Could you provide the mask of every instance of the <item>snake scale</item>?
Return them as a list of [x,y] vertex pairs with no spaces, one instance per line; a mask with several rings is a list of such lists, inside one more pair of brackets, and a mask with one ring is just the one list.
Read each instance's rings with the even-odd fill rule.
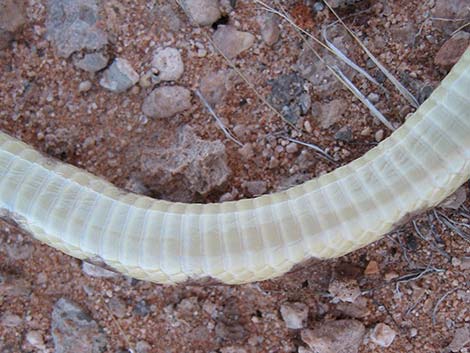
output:
[[338,257],[375,241],[411,215],[436,205],[470,177],[470,48],[433,93],[412,116],[388,138],[360,158],[327,174],[285,191],[250,199],[214,204],[189,204],[168,202],[125,192],[107,182],[76,167],[53,160],[7,134],[0,132],[0,208],[40,241],[80,259],[100,261],[113,269],[135,278],[161,283],[174,283],[209,279],[230,284],[236,284],[273,278],[312,258],[324,259]]

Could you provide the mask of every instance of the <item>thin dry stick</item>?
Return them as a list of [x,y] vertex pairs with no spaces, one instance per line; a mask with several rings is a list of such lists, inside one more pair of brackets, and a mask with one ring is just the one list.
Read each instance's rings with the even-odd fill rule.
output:
[[326,0],[323,0],[326,5],[329,9],[348,32],[356,41],[376,65],[386,76],[409,102],[415,108],[419,107],[419,104],[415,97],[385,68],[380,62],[368,49],[349,27],[343,21]]
[[[217,51],[226,61],[229,65],[242,79],[261,101],[276,115],[293,128],[298,131],[300,129],[282,115],[284,114],[281,113],[269,103],[267,99],[260,93],[258,91],[254,85],[236,66],[221,50],[210,37],[205,32],[204,35],[205,37]],[[188,18],[190,18],[194,23],[194,20],[190,13],[186,9],[181,0],[176,0],[177,3],[181,8]]]
[[129,338],[122,328],[118,321],[116,319],[114,315],[111,311],[103,299],[104,306],[105,308],[108,312],[113,322],[116,326],[120,332],[129,348],[128,349],[129,353],[135,353],[135,350],[131,348],[132,346],[130,342]]
[[325,151],[316,145],[298,140],[285,136],[284,138],[291,142],[302,145],[308,147],[312,149],[318,153],[323,157],[329,161],[334,163],[337,164],[337,162]]
[[436,315],[438,311],[438,309],[440,305],[445,299],[447,296],[451,294],[457,290],[457,288],[454,288],[454,289],[447,291],[436,303],[433,309],[432,314],[432,322],[434,326],[436,323]]
[[199,90],[194,91],[198,97],[202,102],[211,115],[213,116],[216,121],[217,125],[219,126],[226,136],[228,138],[235,143],[241,147],[244,145],[234,137],[231,133],[225,126],[221,120]]
[[329,25],[322,30],[322,35],[324,40],[327,45],[335,54],[339,58],[343,61],[349,66],[358,72],[375,85],[379,87],[386,92],[386,89],[379,83],[366,71],[360,67],[354,62],[349,58],[331,42],[328,38],[327,32],[330,27],[336,24],[336,22]]

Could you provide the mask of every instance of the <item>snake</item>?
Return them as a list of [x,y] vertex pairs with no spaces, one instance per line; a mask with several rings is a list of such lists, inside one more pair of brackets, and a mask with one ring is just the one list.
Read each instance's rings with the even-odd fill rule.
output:
[[275,278],[314,259],[327,259],[339,257],[376,241],[411,217],[438,204],[470,178],[470,47],[430,96],[404,123],[387,138],[359,158],[333,171],[283,191],[253,198],[219,203],[195,204],[159,200],[125,191],[86,171],[47,156],[8,134],[0,131],[0,207],[2,216],[13,220],[36,239],[73,257],[105,266],[130,277],[162,284],[214,282],[228,284],[239,284]]

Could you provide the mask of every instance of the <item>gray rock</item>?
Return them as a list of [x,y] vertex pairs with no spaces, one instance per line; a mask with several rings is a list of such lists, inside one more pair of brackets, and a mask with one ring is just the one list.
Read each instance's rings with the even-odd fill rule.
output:
[[247,181],[242,184],[242,188],[243,186],[251,196],[259,196],[263,194],[267,191],[267,184],[266,182],[261,180],[256,180],[258,181]]
[[64,57],[68,58],[75,52],[83,50],[91,51],[103,49],[108,42],[108,35],[98,27],[99,13],[99,8],[96,0],[49,0],[48,5],[47,28],[49,37],[56,49],[58,55]]
[[80,83],[78,87],[78,90],[81,94],[81,92],[85,92],[89,91],[92,87],[92,82],[88,80],[80,82]]
[[274,45],[279,39],[280,35],[279,21],[277,15],[270,13],[266,13],[258,17],[258,23],[260,27],[261,35],[265,43],[270,46]]
[[295,302],[293,303],[286,303],[281,305],[280,312],[283,319],[286,324],[287,328],[292,329],[299,329],[304,328],[308,318],[308,311],[309,313],[308,307],[305,303]]
[[353,137],[351,128],[348,126],[344,126],[336,132],[334,136],[336,140],[342,141],[345,142],[351,142]]
[[186,88],[179,86],[162,86],[164,87],[159,87],[152,91],[146,98],[142,106],[142,111],[146,116],[154,118],[168,118],[191,108],[191,92]]
[[296,73],[284,75],[269,81],[268,82],[272,87],[271,93],[268,99],[275,108],[283,113],[284,118],[293,123],[295,123],[308,107],[310,109],[311,102],[306,101],[305,91],[304,86],[305,80]]
[[9,44],[11,40],[13,40],[20,30],[22,29],[26,22],[26,8],[24,0],[0,0],[0,50],[6,48]]
[[100,85],[105,88],[113,92],[118,93],[124,92],[134,85],[139,81],[139,76],[132,67],[130,63],[126,59],[117,58],[109,68],[104,72],[103,77],[100,81]]
[[301,338],[315,353],[357,353],[363,339],[365,332],[365,328],[363,324],[356,320],[338,320],[336,321],[330,321],[319,323],[313,330],[305,330],[301,332]]
[[159,148],[145,150],[141,159],[141,174],[140,178],[145,186],[152,191],[153,195],[167,200],[187,202],[194,201],[197,197],[204,196],[218,189],[227,182],[230,171],[227,165],[225,147],[221,141],[208,141],[200,139],[189,126],[185,126],[179,134],[175,144],[166,149]]
[[158,50],[154,55],[152,62],[152,67],[158,70],[158,79],[162,81],[175,81],[179,79],[182,75],[184,71],[184,66],[182,58],[180,53],[177,49],[168,47],[163,49]]
[[74,65],[78,68],[88,72],[93,72],[91,73],[97,72],[105,68],[108,64],[109,60],[108,56],[100,52],[94,53],[88,53],[82,56],[74,55]]
[[106,269],[84,261],[82,263],[82,269],[84,273],[91,277],[98,278],[115,278],[119,277],[119,274],[115,272],[110,271]]
[[200,82],[200,90],[202,94],[209,104],[214,105],[221,102],[230,88],[230,80],[232,76],[230,71],[226,70],[221,70],[216,72],[212,72],[203,77]]
[[234,58],[243,52],[249,49],[254,43],[255,39],[254,35],[248,32],[238,31],[235,27],[228,25],[229,26],[224,26],[220,25],[216,31],[213,36],[213,40],[216,46],[226,57],[230,58]]
[[148,342],[144,341],[138,341],[135,348],[136,349],[136,353],[151,353],[152,349],[151,345]]
[[222,16],[221,12],[219,8],[219,4],[217,0],[183,0],[182,2],[185,9],[188,12],[190,19],[198,25],[204,26],[211,25],[218,20]]
[[391,327],[386,324],[382,323],[380,323],[376,325],[372,331],[370,336],[372,341],[376,344],[382,347],[389,347],[393,342],[395,338],[396,334],[396,333]]
[[103,331],[93,319],[88,315],[76,304],[66,299],[62,298],[55,303],[52,314],[52,322],[51,327],[55,350],[54,353],[66,353],[70,352],[79,353],[101,353],[106,349],[107,339]]
[[470,342],[470,325],[466,324],[464,327],[458,328],[455,332],[453,339],[447,348],[447,351],[456,352],[458,352],[462,350],[462,348]]

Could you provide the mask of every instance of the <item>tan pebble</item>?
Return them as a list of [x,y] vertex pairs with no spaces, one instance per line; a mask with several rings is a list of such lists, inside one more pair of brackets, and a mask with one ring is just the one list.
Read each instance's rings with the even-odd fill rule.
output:
[[375,261],[373,260],[369,262],[365,270],[364,269],[364,274],[367,275],[374,275],[380,273],[378,263]]
[[362,135],[360,136],[369,136],[371,133],[371,128],[369,127],[367,127],[363,129],[360,134]]
[[382,129],[378,130],[375,134],[375,139],[377,142],[381,142],[383,140],[384,136],[384,131],[385,130]]
[[385,274],[385,277],[384,275],[386,281],[390,281],[398,277],[398,274],[396,272],[392,271],[389,272]]

